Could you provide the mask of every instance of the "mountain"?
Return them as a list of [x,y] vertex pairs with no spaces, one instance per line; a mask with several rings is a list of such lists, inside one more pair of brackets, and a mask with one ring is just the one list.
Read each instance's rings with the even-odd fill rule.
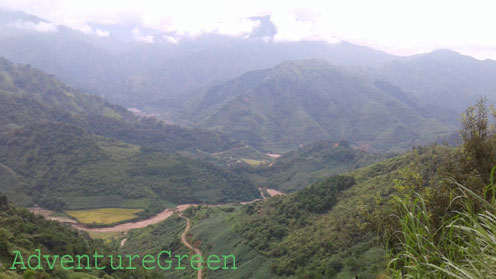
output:
[[[134,73],[122,83],[119,89],[125,100],[130,100],[139,105],[144,105],[148,109],[162,113],[175,107],[170,97],[179,96],[202,87],[223,82],[249,71],[271,67],[288,60],[317,58],[326,59],[340,65],[378,66],[393,59],[393,56],[368,48],[345,42],[334,44],[322,42],[307,42],[277,43],[254,39],[240,39],[214,35],[204,35],[193,40],[182,40],[174,49],[169,46],[162,46],[162,50],[157,50],[157,46],[133,50],[133,57],[139,57],[150,56],[162,63],[139,61],[132,57],[128,59],[130,65],[150,65],[140,72]],[[146,96],[155,102],[143,103],[142,96]]]
[[396,60],[388,63],[378,69],[378,76],[383,79],[407,91],[418,99],[424,103],[446,108],[451,111],[452,119],[458,117],[460,112],[466,108],[467,104],[473,104],[480,97],[487,97],[492,102],[496,101],[496,61],[487,59],[482,61],[448,50],[437,50],[430,53],[416,55],[406,58]]
[[0,57],[0,90],[2,90],[0,106],[3,115],[0,124],[5,125],[11,123],[20,125],[32,122],[33,116],[39,121],[56,121],[78,126],[98,135],[115,138],[129,143],[150,146],[172,152],[176,152],[184,150],[206,152],[218,152],[244,145],[221,134],[207,132],[196,129],[186,129],[173,125],[167,125],[162,122],[152,118],[140,118],[120,106],[111,104],[98,96],[81,94],[70,87],[60,82],[52,76],[46,74],[28,65],[16,65]]
[[435,110],[428,110],[421,106],[419,101],[397,87],[380,80],[372,80],[368,77],[332,64],[323,60],[301,60],[282,63],[275,67],[258,71],[253,71],[220,85],[212,87],[199,95],[184,102],[185,111],[181,111],[181,117],[199,127],[220,132],[260,149],[270,151],[283,151],[324,139],[345,139],[362,148],[376,150],[403,150],[412,146],[434,141],[451,133],[456,126],[442,121]]
[[204,162],[193,160],[170,152],[185,150],[215,151],[221,148],[231,148],[234,141],[222,141],[225,137],[202,131],[188,130],[175,126],[170,126],[153,119],[140,119],[121,107],[109,104],[99,97],[81,94],[40,71],[28,66],[15,65],[5,60],[0,60],[0,112],[3,116],[0,120],[0,173],[1,177],[0,190],[22,205],[38,204],[53,209],[115,207],[144,208],[144,215],[150,215],[167,206],[180,203],[213,203],[256,199],[260,195],[253,184],[231,172]]
[[[181,37],[176,44],[161,38],[171,34],[162,34],[131,25],[93,25],[93,30],[109,30],[108,36],[98,36],[55,25],[43,19],[20,12],[0,11],[0,17],[4,19],[0,24],[0,30],[7,30],[0,38],[0,55],[17,63],[29,64],[51,74],[79,90],[104,96],[113,102],[130,107],[137,107],[143,110],[159,113],[166,119],[168,111],[174,107],[169,98],[212,84],[226,81],[248,71],[271,67],[287,60],[316,58],[327,59],[339,65],[378,66],[394,59],[392,55],[366,47],[344,42],[331,44],[326,42],[273,42],[273,33],[261,33],[262,27],[268,30],[275,28],[268,17],[262,20],[265,27],[261,25],[249,38],[240,38],[211,34],[206,34],[193,38]],[[139,43],[134,40],[132,31],[135,27],[155,37],[154,44]],[[40,22],[52,28],[47,30],[39,29]]]

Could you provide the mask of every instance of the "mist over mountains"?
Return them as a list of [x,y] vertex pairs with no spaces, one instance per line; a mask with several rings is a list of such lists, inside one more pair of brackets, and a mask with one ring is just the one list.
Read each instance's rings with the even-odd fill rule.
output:
[[[28,30],[26,23],[40,24],[48,21],[20,12],[1,11],[3,17],[0,54],[13,61],[32,65],[52,74],[81,91],[101,95],[111,102],[157,114],[160,118],[180,124],[220,131],[234,138],[263,149],[285,150],[317,140],[333,137],[349,139],[356,143],[382,150],[392,147],[401,149],[410,146],[438,140],[452,133],[460,111],[469,103],[482,95],[494,100],[496,62],[489,60],[481,61],[446,50],[408,57],[398,57],[379,51],[345,42],[333,43],[305,41],[297,42],[272,42],[276,30],[269,17],[254,18],[262,22],[247,39],[211,34],[175,41],[158,39],[151,43],[140,43],[125,34],[132,34],[133,25],[101,25],[111,31],[103,36],[87,34],[62,26],[56,26],[56,30]],[[268,77],[255,78],[263,73],[274,76],[279,71],[279,78],[274,78],[271,85],[267,84]],[[291,100],[292,104],[284,103],[284,94],[303,98]],[[315,68],[315,64],[325,64],[323,60],[329,61],[328,65],[310,71],[303,68]],[[294,112],[294,119],[281,119],[289,112]],[[323,62],[307,61],[301,59],[321,59]],[[300,60],[292,63],[283,63],[289,60]],[[363,96],[350,94],[354,90]],[[380,124],[377,119],[389,119]],[[250,98],[241,103],[242,96]],[[394,117],[384,115],[388,110]],[[154,38],[166,38],[158,36],[155,30]],[[228,110],[236,109],[235,115]]]
[[[404,193],[425,192],[435,219],[449,211],[450,198],[440,182],[445,175],[484,185],[494,159],[494,130],[486,118],[490,113],[481,97],[496,103],[496,61],[476,59],[445,49],[409,56],[398,56],[345,41],[330,42],[314,40],[276,41],[277,29],[270,16],[248,17],[259,24],[247,35],[233,36],[206,32],[196,36],[159,31],[132,21],[121,23],[89,23],[78,30],[19,11],[0,11],[0,278],[115,279],[142,278],[226,278],[377,278],[385,274],[387,252],[376,229],[391,212],[391,201]],[[136,270],[131,272],[99,271],[13,271],[6,269],[13,258],[12,249],[27,251],[40,247],[46,254],[86,252],[101,248],[110,253],[147,254],[170,248],[173,252],[236,255],[240,269],[232,274],[221,270],[175,272]],[[75,232],[69,226],[43,220],[19,206],[50,212],[49,218],[60,218],[90,233]],[[136,213],[104,223],[100,208],[118,215],[129,210]],[[132,230],[103,230],[137,222],[150,222]],[[462,111],[479,100],[475,107],[460,122]],[[90,221],[82,221],[70,213],[75,211]],[[171,214],[160,220],[154,218],[163,213]],[[480,141],[466,145],[473,137]],[[462,138],[464,145],[456,147]]]
[[[9,19],[3,24],[2,29],[18,31],[14,37],[4,35],[0,47],[3,56],[15,62],[30,64],[57,76],[79,89],[100,94],[112,100],[128,106],[149,106],[157,100],[181,94],[213,82],[225,81],[247,71],[270,67],[287,60],[311,58],[322,58],[341,65],[359,65],[376,66],[392,59],[394,56],[368,48],[347,43],[330,44],[322,42],[275,43],[270,40],[270,32],[264,31],[264,24],[255,30],[253,36],[247,39],[218,35],[204,35],[194,38],[184,38],[177,44],[166,41],[157,41],[152,44],[140,43],[133,40],[121,41],[126,39],[120,35],[123,31],[104,37],[89,35],[62,26],[51,32],[42,32],[15,27],[18,22],[37,22],[25,14],[2,11]],[[265,18],[266,29],[274,28],[269,21]],[[130,35],[133,27],[124,27]],[[147,95],[147,101],[143,101],[143,95]]]

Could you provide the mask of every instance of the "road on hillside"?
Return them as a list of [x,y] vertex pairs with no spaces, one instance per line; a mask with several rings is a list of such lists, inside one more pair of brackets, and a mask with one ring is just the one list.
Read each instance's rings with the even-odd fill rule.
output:
[[[132,222],[125,223],[109,227],[96,228],[92,228],[68,218],[57,217],[49,216],[55,212],[47,210],[38,207],[32,208],[28,209],[35,214],[45,216],[45,218],[64,223],[70,224],[75,228],[79,230],[83,230],[89,232],[126,232],[132,229],[144,228],[150,225],[158,223],[165,220],[171,216],[175,213],[180,213],[192,206],[199,206],[199,204],[182,204],[184,205],[179,205],[175,208],[171,209],[166,209],[154,216],[144,220]],[[276,190],[263,188],[259,188],[263,199],[267,198],[264,194],[265,191],[270,197],[279,195],[283,195],[285,194]],[[249,202],[242,202],[239,204],[247,204],[261,200],[262,199],[256,199]],[[224,204],[218,204],[216,205],[206,205],[209,206],[221,206]]]
[[[186,217],[181,214],[178,215],[183,218],[188,222],[185,229],[181,236],[181,242],[187,247],[195,253],[195,254],[200,256],[201,258],[202,254],[201,252],[198,248],[192,247],[194,246],[187,242],[186,237],[190,229],[191,223],[190,219]],[[202,279],[202,269],[198,269],[197,274],[197,279]],[[200,267],[201,265],[200,261],[199,263],[198,261],[197,267]]]

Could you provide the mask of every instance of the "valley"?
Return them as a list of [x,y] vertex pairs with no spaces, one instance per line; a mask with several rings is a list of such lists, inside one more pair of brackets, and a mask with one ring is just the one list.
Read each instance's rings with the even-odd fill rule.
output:
[[[40,215],[48,219],[62,223],[69,224],[76,229],[94,233],[125,233],[132,229],[140,229],[163,221],[175,214],[178,214],[191,207],[201,206],[198,204],[183,204],[172,208],[166,209],[156,215],[144,220],[127,222],[121,222],[130,219],[135,219],[135,215],[128,216],[127,211],[136,212],[136,210],[132,210],[121,208],[105,208],[88,210],[68,211],[64,213],[70,215],[71,218],[60,216],[60,213],[38,207],[28,209],[34,214]],[[259,188],[263,199],[285,194],[281,192],[273,189],[263,189]],[[93,227],[90,225],[111,225],[115,223],[119,223],[118,225],[99,227]],[[208,207],[224,206],[226,204],[218,204],[216,205],[201,205]],[[260,200],[257,199],[252,201],[242,202],[242,204],[248,204]],[[92,216],[96,213],[100,213],[104,216]],[[79,214],[83,218],[76,218]],[[124,216],[120,215],[124,212]],[[264,193],[267,193],[267,198]]]
[[[342,26],[359,31],[374,27],[375,19],[384,17],[386,24],[372,33],[397,28],[394,38],[424,26],[399,24],[420,2],[408,8],[382,7],[384,11],[396,10],[394,21],[386,22],[389,14],[379,11],[380,4],[352,7],[367,11],[355,18],[351,13],[333,14],[316,2],[304,7],[290,2],[260,10],[255,2],[244,9],[240,3],[191,3],[184,14],[178,2],[148,10],[154,3],[102,3],[84,2],[73,15],[71,4],[24,3],[38,15],[14,9],[20,3],[0,4],[0,279],[392,279],[413,278],[496,279],[495,242],[496,186],[494,182],[496,159],[496,61],[489,54],[482,59],[470,51],[492,52],[491,44],[450,45],[449,49],[433,47],[459,30],[448,24],[431,36],[433,41],[423,46],[397,41],[395,53],[358,44],[363,41],[378,47],[380,43],[344,35]],[[31,268],[35,258],[23,258],[29,268],[14,268],[21,254],[43,257],[38,268]],[[79,254],[103,268],[83,268],[74,261],[61,263],[62,259],[77,259]],[[129,268],[114,268],[116,258],[124,259]],[[436,10],[431,3],[420,11]],[[366,21],[368,12],[375,16]]]

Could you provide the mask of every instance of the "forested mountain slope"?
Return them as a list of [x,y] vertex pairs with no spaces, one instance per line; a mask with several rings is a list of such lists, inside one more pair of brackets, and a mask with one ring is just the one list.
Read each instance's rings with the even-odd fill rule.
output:
[[407,91],[426,104],[441,106],[455,113],[456,117],[466,108],[467,104],[473,103],[480,97],[486,97],[492,102],[496,101],[496,61],[487,59],[483,61],[448,50],[437,50],[430,53],[416,55],[400,59],[387,63],[377,70],[379,77]]
[[255,199],[260,194],[252,183],[230,172],[207,163],[192,160],[166,151],[194,150],[215,151],[232,146],[235,142],[217,134],[166,125],[154,119],[139,119],[121,107],[109,104],[98,97],[79,94],[51,77],[29,66],[16,66],[3,59],[0,64],[0,111],[3,116],[0,120],[0,165],[2,180],[0,189],[15,201],[25,205],[36,204],[55,209],[109,207],[126,207],[146,209],[144,214],[151,214],[175,203],[212,203]]
[[271,268],[273,274],[284,277],[311,278],[355,278],[374,278],[385,269],[385,251],[381,241],[377,239],[376,227],[370,225],[372,219],[369,214],[376,208],[384,206],[381,201],[387,200],[394,191],[395,180],[402,178],[405,168],[411,167],[412,161],[417,166],[425,179],[436,179],[435,172],[449,148],[439,147],[424,148],[385,160],[342,175],[325,179],[293,194],[274,197],[266,201],[245,206],[232,221],[238,231],[249,245],[273,261]]
[[81,94],[50,76],[28,65],[16,65],[4,59],[0,59],[0,91],[2,119],[0,125],[9,124],[21,125],[32,122],[34,116],[37,121],[56,121],[78,126],[99,135],[114,138],[135,144],[151,146],[171,152],[175,152],[188,149],[193,151],[214,152],[230,149],[242,144],[219,134],[211,133],[196,129],[185,129],[178,126],[168,125],[151,118],[138,118],[121,106],[110,104],[98,96]]
[[276,189],[286,192],[299,190],[317,181],[327,177],[369,165],[375,162],[380,161],[393,156],[393,154],[376,153],[364,151],[352,146],[346,141],[325,140],[310,144],[293,151],[284,154],[273,162],[253,167],[244,165],[239,165],[233,169],[237,172],[245,175],[253,181],[268,188]]
[[441,121],[434,110],[428,110],[420,105],[416,99],[403,92],[398,88],[379,80],[375,81],[354,71],[338,67],[322,60],[302,60],[283,63],[273,68],[250,72],[219,86],[213,86],[199,97],[193,97],[184,104],[187,108],[182,115],[200,127],[222,132],[234,138],[265,150],[285,150],[328,138],[345,139],[356,145],[374,150],[400,150],[441,138],[454,132],[454,125]]

